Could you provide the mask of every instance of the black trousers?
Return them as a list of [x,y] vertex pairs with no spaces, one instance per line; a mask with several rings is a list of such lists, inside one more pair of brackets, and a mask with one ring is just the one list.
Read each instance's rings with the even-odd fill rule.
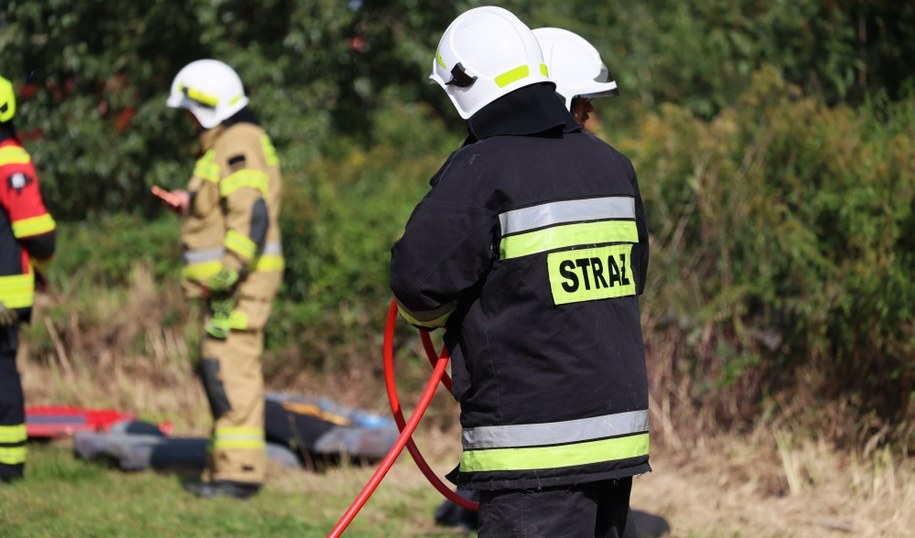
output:
[[575,538],[622,538],[626,528],[632,480],[628,478],[530,490],[480,491],[479,538],[558,538],[562,537]]
[[24,399],[20,376],[16,364],[16,355],[18,344],[18,324],[0,326],[0,483],[23,477],[25,462],[25,449],[26,441],[24,425],[25,421]]

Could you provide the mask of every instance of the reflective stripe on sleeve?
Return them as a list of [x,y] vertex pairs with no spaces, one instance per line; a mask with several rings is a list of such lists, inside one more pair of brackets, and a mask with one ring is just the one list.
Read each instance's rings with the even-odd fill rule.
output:
[[240,189],[246,187],[253,188],[261,192],[262,197],[266,200],[268,197],[268,177],[266,173],[256,170],[245,169],[234,173],[223,179],[220,183],[220,195],[225,198]]
[[446,303],[435,309],[419,312],[411,311],[405,307],[395,298],[400,315],[408,322],[412,325],[425,328],[432,329],[443,327],[449,317],[456,307],[455,303]]
[[215,154],[213,150],[209,150],[196,162],[193,175],[214,183],[218,182],[220,177],[220,170],[218,164],[215,163],[214,158]]
[[38,216],[15,221],[12,224],[13,234],[18,238],[25,238],[39,235],[53,231],[56,225],[54,220],[50,214],[46,213]]
[[251,260],[257,252],[257,245],[253,240],[234,230],[229,229],[226,233],[224,240],[224,247],[229,250],[236,253],[246,260]]

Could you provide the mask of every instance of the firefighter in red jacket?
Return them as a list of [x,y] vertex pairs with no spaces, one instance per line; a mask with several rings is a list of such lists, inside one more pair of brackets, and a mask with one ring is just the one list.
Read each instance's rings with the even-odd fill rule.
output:
[[53,256],[55,247],[55,223],[45,206],[39,188],[37,176],[29,154],[22,146],[12,122],[16,111],[15,93],[10,81],[0,76],[0,282],[0,484],[22,478],[26,459],[26,439],[24,400],[20,377],[16,365],[19,323],[30,321],[36,282]]

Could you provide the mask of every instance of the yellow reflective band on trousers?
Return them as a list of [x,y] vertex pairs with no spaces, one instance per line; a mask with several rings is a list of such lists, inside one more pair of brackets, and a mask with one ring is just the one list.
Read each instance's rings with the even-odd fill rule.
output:
[[253,188],[260,191],[263,198],[268,200],[268,187],[269,179],[266,173],[261,171],[244,169],[234,173],[224,179],[220,183],[220,195],[225,198],[238,190],[245,187]]
[[24,148],[17,146],[9,146],[0,148],[0,166],[11,164],[27,164],[31,162],[30,156],[25,150]]
[[631,296],[636,295],[635,284],[631,267],[631,256],[632,244],[616,244],[602,247],[559,251],[548,254],[547,259],[549,278],[553,300],[555,305],[594,300]]
[[33,305],[34,295],[34,274],[23,274],[21,275],[0,276],[0,299],[7,308],[26,308]]
[[265,448],[265,434],[263,429],[248,427],[222,427],[216,429],[212,442],[214,450],[253,449],[261,449]]
[[12,227],[15,237],[20,238],[26,238],[50,232],[55,229],[55,222],[51,215],[46,213],[46,214],[16,221],[12,223]]
[[214,159],[215,153],[213,150],[209,150],[196,162],[193,175],[214,183],[218,182],[220,177],[220,170],[218,164],[215,163]]
[[539,230],[503,237],[500,243],[500,258],[504,260],[554,250],[582,245],[619,242],[638,243],[638,231],[635,221],[596,221],[555,226]]
[[20,425],[8,426],[0,426],[0,443],[7,444],[24,443],[27,439],[27,432],[24,424],[18,424]]
[[235,230],[230,229],[226,232],[223,243],[225,248],[238,254],[245,260],[251,260],[255,255],[257,251],[257,245],[254,241]]
[[[221,261],[209,261],[205,262],[189,264],[182,268],[181,275],[184,280],[204,281],[219,271],[222,267]],[[258,272],[282,271],[286,268],[283,256],[275,255],[264,255],[257,258],[253,265],[253,271]]]
[[0,464],[13,465],[22,464],[26,462],[27,450],[25,446],[21,446],[17,447],[0,447]]
[[649,452],[649,433],[564,445],[535,447],[464,450],[460,462],[460,471],[466,472],[515,471],[543,469],[553,469],[615,461],[638,457],[647,456]]

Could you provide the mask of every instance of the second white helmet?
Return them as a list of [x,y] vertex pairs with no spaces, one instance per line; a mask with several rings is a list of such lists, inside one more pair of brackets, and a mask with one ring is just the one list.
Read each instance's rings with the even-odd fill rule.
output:
[[173,108],[183,108],[189,110],[204,128],[213,128],[246,106],[249,101],[245,93],[241,79],[231,67],[220,61],[212,59],[203,59],[192,62],[181,69],[172,82],[170,94],[166,104]]
[[538,42],[531,30],[512,13],[500,7],[487,6],[471,9],[458,16],[449,26],[443,34],[433,61],[430,78],[442,87],[463,119],[467,119],[489,103],[519,88],[540,82],[549,82],[547,69]]
[[545,27],[532,30],[539,42],[552,79],[556,84],[556,90],[564,99],[567,108],[571,108],[572,100],[577,97],[594,97],[606,95],[618,95],[619,91],[616,82],[610,78],[609,71],[596,48],[576,33],[561,28]]

